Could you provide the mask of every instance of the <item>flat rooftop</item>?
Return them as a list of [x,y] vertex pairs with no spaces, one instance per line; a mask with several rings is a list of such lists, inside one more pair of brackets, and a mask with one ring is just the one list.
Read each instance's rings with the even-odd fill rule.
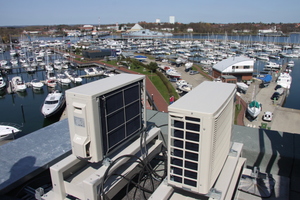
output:
[[[0,198],[2,199],[1,195],[7,195],[12,194],[10,192],[33,177],[37,176],[46,171],[55,163],[71,154],[71,148],[68,124],[68,120],[66,119],[36,131],[23,137],[0,146],[1,155],[0,160],[1,165],[0,172]],[[246,167],[251,169],[255,166],[259,168],[261,172],[269,173],[286,181],[276,183],[279,188],[287,188],[287,189],[271,199],[300,199],[300,145],[300,135],[286,132],[277,131],[254,128],[234,125],[232,135],[232,142],[236,142],[243,143],[242,157],[246,158]],[[151,110],[147,110],[147,123],[156,125],[160,127],[166,142],[167,136],[168,113],[160,112]],[[254,196],[243,196],[243,199],[255,199]]]

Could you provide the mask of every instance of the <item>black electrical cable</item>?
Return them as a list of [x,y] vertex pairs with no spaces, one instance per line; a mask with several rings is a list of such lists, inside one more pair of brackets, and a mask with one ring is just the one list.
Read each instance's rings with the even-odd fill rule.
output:
[[[165,166],[164,173],[165,174],[161,175],[157,174],[156,170],[153,169],[148,159],[148,152],[146,140],[147,138],[147,134],[151,126],[160,127],[164,126],[168,124],[157,126],[154,124],[150,124],[145,128],[141,131],[140,138],[140,151],[143,159],[141,159],[135,155],[123,155],[112,161],[106,170],[99,188],[98,193],[101,199],[109,199],[105,193],[104,189],[104,185],[109,178],[114,175],[118,175],[128,181],[126,191],[126,196],[128,197],[130,182],[135,186],[134,197],[135,197],[138,190],[139,190],[142,196],[146,199],[146,192],[151,194],[154,190],[154,180],[161,183],[166,175],[166,169],[167,171],[166,164],[167,166],[166,157],[166,150],[160,150],[163,154]],[[108,174],[113,166],[119,161],[125,158],[131,158],[123,164],[133,163],[137,162],[141,169],[139,173],[138,172],[137,182],[132,181],[137,175],[137,173],[129,179],[123,175],[112,172],[109,176]],[[148,179],[151,184],[151,190],[145,188],[146,183]],[[165,143],[163,135],[160,130],[160,133]],[[137,159],[133,161],[132,158],[134,158]],[[156,180],[160,178],[162,180]],[[114,170],[115,172],[118,168]]]
[[[134,162],[137,162],[143,166],[144,164],[140,158],[135,155],[123,155],[117,158],[113,161],[110,164],[106,170],[103,176],[103,179],[100,185],[99,192],[100,197],[105,194],[104,189],[104,184],[108,179],[111,176],[108,176],[108,174],[112,167],[120,160],[124,158],[133,158],[138,159]],[[102,199],[104,199],[103,197]]]

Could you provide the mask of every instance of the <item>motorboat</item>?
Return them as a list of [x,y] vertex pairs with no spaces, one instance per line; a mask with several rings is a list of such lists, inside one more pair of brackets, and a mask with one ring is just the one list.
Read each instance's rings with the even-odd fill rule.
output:
[[[179,57],[175,60],[176,64],[178,64],[179,65],[184,63],[188,64],[186,63],[187,61],[187,59],[180,57]],[[188,65],[190,65],[189,63]]]
[[61,63],[62,69],[68,69],[69,67],[70,66],[66,63],[62,63],[62,65]]
[[16,50],[12,49],[10,51],[10,56],[12,57],[17,55],[17,54]]
[[176,81],[176,86],[179,91],[184,92],[188,92],[192,90],[192,85],[190,84],[186,81],[181,79],[181,80]]
[[181,80],[177,80],[176,83],[176,85],[177,87],[181,85],[186,85],[190,84],[186,81],[182,79]]
[[80,83],[82,82],[82,78],[73,70],[68,70],[64,72],[67,77],[72,81],[75,83]]
[[109,77],[111,77],[117,75],[113,72],[109,70],[105,70],[107,71],[104,71],[103,75]]
[[8,62],[5,60],[0,60],[0,65],[1,67],[6,65]]
[[185,70],[187,71],[191,69],[193,65],[193,63],[191,62],[187,62],[185,65]]
[[216,61],[215,60],[207,59],[205,60],[201,60],[200,63],[204,65],[211,65],[216,64]]
[[0,74],[0,90],[5,88],[6,86],[6,82],[2,76]]
[[36,62],[42,62],[43,61],[43,57],[39,55],[40,56],[36,56],[35,58]]
[[104,71],[101,67],[97,66],[92,68],[94,69],[92,70],[94,70],[96,74],[101,75],[105,74],[104,73]]
[[10,60],[11,64],[14,66],[18,65],[18,60],[14,58]]
[[137,55],[133,57],[135,58],[135,59],[141,62],[144,61],[146,61],[147,57],[148,56],[138,55]]
[[257,59],[264,61],[269,61],[269,57],[268,56],[270,55],[266,54],[263,54],[263,53],[259,55],[258,54]]
[[54,65],[53,65],[55,69],[60,70],[62,69],[62,62],[59,60],[55,60],[54,63]]
[[249,86],[246,84],[242,82],[238,82],[236,83],[238,92],[243,93],[245,94],[247,91]]
[[14,138],[14,137],[17,133],[21,132],[20,126],[15,124],[9,123],[0,123],[0,141],[8,139],[10,139]]
[[24,69],[29,73],[34,73],[36,71],[36,67],[29,66]]
[[29,62],[25,62],[21,64],[23,68],[24,67],[25,68],[29,67],[31,66],[27,63]]
[[65,74],[57,74],[57,82],[58,82],[63,85],[70,85],[71,81]]
[[65,97],[63,93],[57,90],[53,92],[48,94],[42,106],[41,111],[45,118],[50,117],[54,115],[58,112],[64,107],[65,103]]
[[41,90],[43,88],[44,84],[44,83],[37,79],[33,79],[30,83],[30,85],[31,85],[33,89],[37,90]]
[[181,74],[177,71],[175,69],[169,68],[171,69],[166,70],[166,75],[167,75],[174,78],[180,78],[181,76]]
[[53,71],[54,68],[50,65],[48,64],[47,63],[45,67],[46,71]]
[[85,68],[84,70],[87,75],[91,76],[92,75],[96,75],[96,73],[93,68]]
[[248,104],[247,108],[247,112],[253,119],[257,118],[257,117],[260,113],[262,109],[262,107],[261,103],[260,103],[255,100],[254,100]]
[[47,74],[46,75],[48,80],[56,80],[57,78],[54,72],[55,71],[47,71]]
[[48,87],[55,88],[57,83],[56,84],[56,80],[54,79],[48,79],[47,81],[46,79],[46,84]]
[[271,61],[267,62],[268,63],[264,66],[264,70],[279,70],[281,67],[281,65],[277,63]]
[[290,60],[287,64],[288,67],[294,67],[294,61],[292,60]]
[[289,89],[291,85],[292,81],[292,78],[290,74],[288,73],[280,73],[280,74],[277,80],[277,84],[282,86],[284,88]]
[[26,84],[25,84],[20,76],[17,76],[13,77],[11,81],[12,87],[15,92],[25,92],[27,87]]
[[19,60],[20,63],[26,63],[27,62],[25,57],[20,57]]

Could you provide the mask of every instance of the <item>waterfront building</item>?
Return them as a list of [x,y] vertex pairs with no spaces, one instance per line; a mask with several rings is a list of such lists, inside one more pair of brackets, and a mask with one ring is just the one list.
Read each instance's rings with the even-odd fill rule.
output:
[[230,57],[224,60],[219,62],[213,66],[212,75],[214,78],[218,78],[224,75],[232,75],[236,77],[238,82],[241,81],[247,81],[252,79],[254,70],[254,60],[245,56],[241,56],[237,57],[233,56],[235,57]]

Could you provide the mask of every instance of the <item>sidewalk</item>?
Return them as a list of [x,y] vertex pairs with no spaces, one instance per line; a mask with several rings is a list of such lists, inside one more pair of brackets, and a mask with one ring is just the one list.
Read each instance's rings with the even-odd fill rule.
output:
[[[146,89],[149,95],[151,95],[154,104],[158,111],[163,112],[168,112],[168,104],[163,97],[156,88],[147,76],[146,77]],[[119,70],[126,73],[137,74],[139,73],[137,73],[128,69],[124,67],[111,65],[100,61],[94,61],[94,63],[96,63],[108,66],[109,67],[114,68],[117,70]]]

